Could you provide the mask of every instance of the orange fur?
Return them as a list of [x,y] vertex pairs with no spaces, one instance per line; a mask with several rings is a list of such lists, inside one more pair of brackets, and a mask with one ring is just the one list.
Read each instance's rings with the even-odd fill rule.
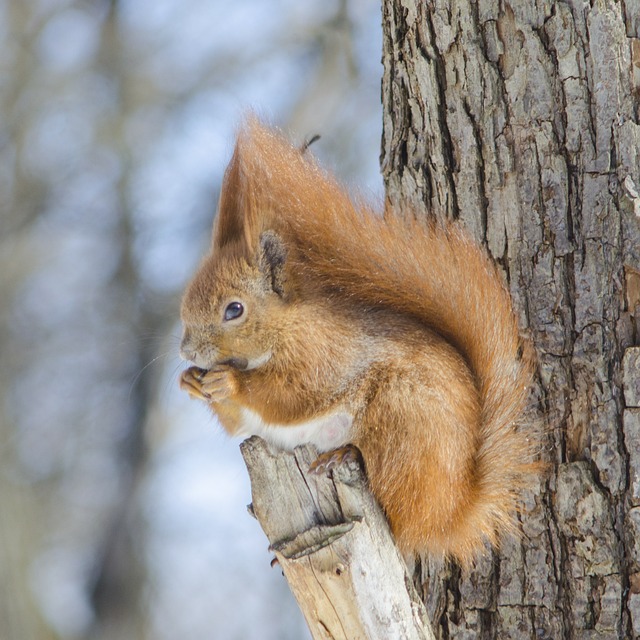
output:
[[[183,355],[209,374],[207,379],[187,373],[182,385],[193,395],[207,399],[229,433],[245,433],[248,423],[269,430],[284,428],[303,439],[316,426],[315,419],[326,416],[313,438],[331,432],[331,419],[348,426],[347,439],[361,449],[372,489],[386,513],[402,551],[445,554],[467,565],[487,541],[497,544],[502,533],[513,530],[518,491],[537,466],[531,462],[535,438],[516,425],[527,399],[533,369],[530,345],[520,337],[509,294],[490,259],[455,224],[438,226],[385,210],[384,217],[355,202],[308,157],[278,135],[251,120],[241,132],[224,181],[211,251],[188,288],[181,307],[184,326]],[[238,319],[226,320],[223,315],[230,301],[241,301],[245,313]]]

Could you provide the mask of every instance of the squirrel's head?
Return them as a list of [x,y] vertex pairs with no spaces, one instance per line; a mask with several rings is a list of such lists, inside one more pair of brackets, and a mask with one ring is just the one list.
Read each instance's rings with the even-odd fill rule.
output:
[[267,363],[276,347],[279,331],[276,319],[282,316],[286,305],[283,269],[286,258],[286,248],[281,238],[271,230],[261,234],[257,250],[251,259],[247,258],[242,248],[230,244],[221,251],[210,254],[203,262],[186,291],[182,302],[181,315],[183,326],[183,336],[181,344],[181,356],[202,369],[210,369],[217,365],[227,364],[242,370],[254,369]]

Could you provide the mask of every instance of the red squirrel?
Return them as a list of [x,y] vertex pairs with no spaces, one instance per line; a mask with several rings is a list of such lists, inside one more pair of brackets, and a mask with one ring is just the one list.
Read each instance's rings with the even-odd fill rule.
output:
[[180,355],[194,365],[182,373],[180,385],[194,397],[206,400],[228,433],[245,438],[254,434],[287,449],[312,442],[325,457],[352,444],[362,453],[370,488],[386,514],[399,548],[406,554],[429,552],[469,565],[488,540],[496,546],[502,534],[514,530],[518,493],[537,466],[532,461],[535,438],[518,424],[533,377],[532,349],[520,334],[508,291],[490,258],[454,223],[428,223],[407,211],[384,210],[383,215],[352,199],[311,157],[256,121],[249,121],[240,132],[223,183],[210,251],[185,291],[181,311],[184,330]]

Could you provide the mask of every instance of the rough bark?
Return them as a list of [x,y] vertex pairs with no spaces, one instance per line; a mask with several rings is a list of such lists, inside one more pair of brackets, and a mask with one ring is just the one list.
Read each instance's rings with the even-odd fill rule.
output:
[[316,640],[386,640],[393,637],[411,640],[434,640],[424,607],[412,585],[406,566],[395,545],[384,516],[368,489],[361,465],[356,461],[344,462],[329,474],[309,475],[309,465],[318,455],[313,447],[300,447],[292,453],[273,451],[265,441],[253,436],[240,446],[250,474],[252,489],[252,510],[263,528],[282,570]]
[[592,2],[383,0],[384,51],[382,168],[390,204],[407,205],[428,216],[460,218],[503,268],[521,318],[537,349],[539,368],[537,392],[530,420],[547,431],[542,457],[550,463],[548,478],[525,497],[521,541],[507,541],[502,550],[463,578],[455,568],[414,577],[422,586],[437,634],[443,638],[631,638],[640,636],[640,438],[638,320],[640,296],[640,125],[640,3],[597,0]]

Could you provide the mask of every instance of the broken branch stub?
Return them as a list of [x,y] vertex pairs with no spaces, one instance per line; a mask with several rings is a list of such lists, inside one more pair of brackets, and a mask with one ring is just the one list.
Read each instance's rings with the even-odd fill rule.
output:
[[342,463],[327,474],[317,475],[308,472],[309,466],[318,454],[312,446],[298,447],[292,452],[276,451],[260,438],[252,437],[240,445],[250,475],[252,490],[252,509],[265,533],[304,615],[314,639],[385,640],[389,638],[431,640],[433,636],[424,606],[414,588],[405,563],[394,542],[384,515],[369,491],[361,464],[353,459]]

